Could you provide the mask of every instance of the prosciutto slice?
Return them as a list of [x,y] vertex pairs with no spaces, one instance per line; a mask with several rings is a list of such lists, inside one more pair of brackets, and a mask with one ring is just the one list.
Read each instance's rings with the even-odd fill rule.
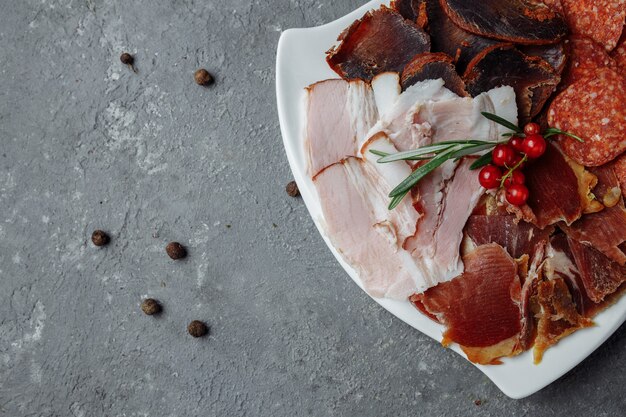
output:
[[522,319],[520,307],[521,286],[517,271],[517,264],[502,247],[496,244],[487,244],[479,247],[464,257],[465,272],[451,281],[440,284],[418,296],[426,310],[446,326],[442,343],[448,345],[454,342],[460,344],[472,362],[483,363],[497,363],[499,357],[511,355],[517,353],[518,340],[522,329]]
[[565,225],[561,227],[571,238],[590,245],[614,261],[626,266],[626,255],[620,247],[626,240],[626,209],[622,198],[619,183],[611,165],[606,165],[592,171],[598,177],[598,183],[593,192],[599,200],[605,203],[606,208],[599,212],[585,215],[570,226]]
[[362,81],[346,81],[337,79],[323,81],[313,84],[306,89],[306,114],[307,118],[305,146],[308,152],[308,172],[312,177],[322,169],[341,160],[346,157],[356,155],[358,150],[358,141],[364,138],[366,134],[376,122],[378,115],[373,93],[369,85]]

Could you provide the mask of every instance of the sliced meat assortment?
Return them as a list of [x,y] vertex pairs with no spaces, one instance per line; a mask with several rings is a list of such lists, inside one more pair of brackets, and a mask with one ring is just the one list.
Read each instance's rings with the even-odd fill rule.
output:
[[[472,361],[486,364],[496,362],[500,356],[508,356],[514,353],[521,330],[521,317],[520,304],[521,286],[517,271],[517,265],[502,247],[496,244],[487,244],[479,247],[463,257],[466,272],[451,281],[441,284],[428,290],[423,295],[418,296],[428,312],[436,316],[446,327],[442,344],[447,345],[454,342],[462,346]],[[485,353],[485,349],[475,350],[470,348],[487,348],[497,345],[502,348],[499,352],[492,352],[491,357],[476,357],[479,352]]]
[[465,30],[475,34],[508,42],[522,44],[547,44],[556,43],[566,35],[568,31],[567,25],[562,16],[546,6],[543,2],[535,0],[487,0],[472,2],[465,0],[441,0],[440,3],[448,17],[458,26]]
[[596,71],[593,78],[586,78],[573,84],[557,96],[551,104],[548,115],[549,124],[562,130],[571,132],[585,139],[583,143],[579,142],[572,138],[561,135],[559,139],[564,152],[575,161],[586,166],[598,166],[603,165],[611,161],[626,150],[626,105],[626,78],[609,68],[601,68]]
[[444,79],[444,86],[457,95],[463,97],[469,95],[466,91],[465,84],[456,71],[452,58],[446,54],[440,53],[424,53],[416,56],[404,69],[402,73],[401,80],[402,89],[404,90],[418,82],[428,80]]
[[470,62],[464,76],[468,92],[473,96],[503,85],[509,85],[515,89],[520,121],[524,124],[537,115],[555,90],[560,81],[560,77],[549,64],[539,57],[530,57],[525,55],[511,45],[497,45],[483,51]]
[[570,28],[573,33],[587,36],[605,47],[608,52],[614,49],[622,33],[624,25],[626,13],[626,2],[623,0],[561,0],[567,22]]
[[569,226],[561,225],[562,229],[573,239],[590,245],[614,261],[626,266],[626,254],[619,248],[626,240],[626,211],[622,197],[620,186],[612,166],[606,165],[592,171],[598,177],[598,185],[594,188],[594,193],[598,199],[604,203],[605,208],[598,212],[585,215],[579,220]]
[[368,12],[362,19],[356,21],[339,36],[340,44],[329,51],[327,57],[327,61],[331,68],[344,79],[360,79],[368,81],[378,74],[388,71],[400,72],[415,55],[430,51],[430,43],[429,36],[417,25],[405,19],[398,13],[389,8],[383,6],[379,9]]
[[312,176],[316,174],[322,169],[347,157],[356,155],[358,151],[358,142],[364,138],[366,134],[377,121],[378,115],[373,94],[369,85],[362,81],[327,80],[310,85],[306,90],[306,137],[305,146],[308,151],[308,171]]

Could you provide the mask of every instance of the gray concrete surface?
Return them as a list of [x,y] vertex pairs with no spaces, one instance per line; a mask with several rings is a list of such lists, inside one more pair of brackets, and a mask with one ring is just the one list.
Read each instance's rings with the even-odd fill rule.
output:
[[[0,416],[617,416],[626,408],[626,329],[622,328],[586,362],[542,392],[522,401],[510,400],[466,361],[395,319],[360,292],[340,268],[320,239],[300,199],[290,199],[283,190],[291,176],[281,144],[274,94],[274,51],[282,29],[326,23],[354,9],[362,1],[279,0],[275,1],[143,0],[0,0]],[[170,239],[186,243],[191,256],[183,262],[172,262],[162,250]],[[145,317],[138,308],[142,296],[161,299],[166,311],[158,318]],[[212,326],[209,338],[197,340],[186,335],[185,326],[192,319],[203,319]],[[193,84],[193,70],[204,65],[217,76],[216,85],[206,90]],[[108,248],[95,248],[88,241],[93,228],[107,229],[114,239]],[[126,50],[136,54],[138,75],[121,65],[118,56]]]

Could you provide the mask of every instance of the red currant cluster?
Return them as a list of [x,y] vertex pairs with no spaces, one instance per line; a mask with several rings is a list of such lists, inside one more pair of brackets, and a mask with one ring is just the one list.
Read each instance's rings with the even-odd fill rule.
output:
[[529,198],[529,191],[525,184],[525,176],[522,171],[527,160],[539,158],[545,153],[547,146],[546,139],[540,134],[541,128],[537,123],[529,123],[524,128],[524,136],[512,136],[508,143],[496,145],[492,152],[492,164],[483,167],[479,174],[480,184],[487,189],[493,189],[504,187],[506,191],[506,198],[509,203],[516,206],[523,206]]

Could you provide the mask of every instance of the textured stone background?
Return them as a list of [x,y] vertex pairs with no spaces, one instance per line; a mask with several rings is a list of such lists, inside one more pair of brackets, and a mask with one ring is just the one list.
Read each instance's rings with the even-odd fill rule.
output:
[[[617,415],[626,408],[626,328],[620,329],[602,348],[572,372],[537,395],[519,402],[506,398],[482,374],[463,359],[400,322],[371,301],[348,278],[325,247],[300,200],[285,196],[284,185],[291,177],[281,143],[274,96],[275,47],[282,29],[326,23],[356,8],[362,1],[279,0],[275,1],[143,0],[0,0],[0,416],[457,416]],[[166,310],[160,318],[145,317],[139,310],[140,299],[148,294],[162,301]],[[163,254],[165,242],[176,239],[190,248],[189,259],[174,263]],[[185,333],[186,323],[199,317],[211,324],[211,336],[199,341]],[[204,90],[193,83],[193,70],[204,65],[218,78],[215,86]],[[114,237],[111,246],[99,250],[87,242],[93,228],[104,228]],[[138,75],[121,65],[118,58],[125,49],[136,54]]]

